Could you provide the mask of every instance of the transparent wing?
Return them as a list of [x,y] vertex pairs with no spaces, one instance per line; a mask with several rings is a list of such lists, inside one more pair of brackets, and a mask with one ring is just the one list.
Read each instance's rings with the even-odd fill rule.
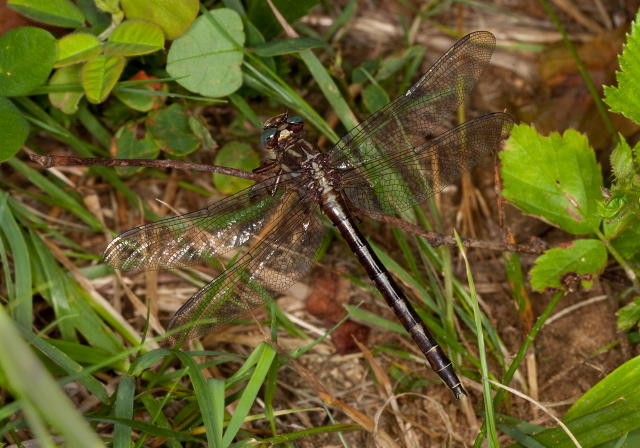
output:
[[358,164],[385,154],[398,153],[422,145],[439,124],[451,114],[462,102],[475,85],[488,63],[495,47],[495,37],[490,32],[474,32],[464,37],[448,50],[420,80],[403,95],[392,101],[353,129],[341,139],[329,153],[336,167],[347,169],[351,163]]
[[307,202],[296,193],[290,192],[273,223],[273,227],[263,239],[234,265],[200,290],[183,305],[169,322],[169,331],[188,324],[194,324],[169,337],[168,341],[172,344],[204,335],[260,306],[291,286],[312,267],[323,237],[324,231],[317,205]]
[[480,117],[457,127],[418,147],[390,153],[362,163],[345,172],[342,184],[343,192],[349,200],[359,208],[386,214],[395,214],[421,203],[458,179],[462,174],[470,169],[486,156],[498,152],[501,141],[507,138],[513,126],[513,120],[508,114],[496,113]]
[[183,267],[212,258],[244,244],[251,236],[259,233],[274,219],[286,198],[286,191],[299,181],[294,175],[287,174],[268,179],[217,202],[204,209],[187,214],[173,217],[129,230],[116,237],[108,246],[103,255],[106,264],[116,269],[131,271],[141,271]]

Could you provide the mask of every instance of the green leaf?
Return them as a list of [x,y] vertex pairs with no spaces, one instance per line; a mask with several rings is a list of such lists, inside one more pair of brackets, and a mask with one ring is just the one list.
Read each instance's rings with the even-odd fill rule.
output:
[[[138,126],[134,123],[129,123],[121,127],[117,132],[115,136],[116,153],[116,157],[120,159],[155,159],[159,154],[159,149],[155,141],[148,132],[142,139],[137,139]],[[143,169],[142,167],[116,167],[116,171],[121,175],[131,175]]]
[[632,25],[631,33],[628,37],[627,44],[623,46],[622,56],[619,56],[619,62],[622,72],[616,72],[616,78],[618,83],[618,87],[604,87],[605,98],[605,102],[609,105],[612,112],[621,113],[636,123],[640,124],[640,98],[638,95],[638,87],[640,84],[640,44],[638,36],[639,28],[639,16],[637,15],[635,20]]
[[9,99],[0,96],[0,134],[2,137],[2,142],[0,145],[0,164],[12,157],[18,152],[25,142],[28,136],[29,130],[29,124],[20,111]]
[[28,93],[35,88],[44,84],[52,71],[58,52],[55,39],[48,31],[33,27],[15,28],[0,37],[0,96],[20,96]]
[[607,259],[607,252],[603,243],[598,240],[586,239],[573,241],[565,247],[548,250],[536,260],[536,265],[531,271],[531,289],[541,292],[548,288],[557,289],[566,286],[566,282],[576,279],[580,279],[584,288],[589,289],[605,268]]
[[137,86],[136,90],[141,92],[126,91],[118,88],[113,90],[114,95],[123,103],[132,109],[142,112],[147,112],[153,109],[158,103],[161,98],[153,94],[145,94],[144,91],[151,92],[155,91],[153,87],[147,84]]
[[389,103],[390,99],[385,90],[376,84],[370,84],[364,89],[362,94],[364,103],[366,106],[368,111],[372,114],[380,109],[384,106]]
[[535,216],[570,233],[577,234],[588,234],[599,226],[601,218],[596,215],[596,200],[601,198],[602,175],[593,150],[589,147],[586,137],[571,129],[567,130],[563,135],[554,132],[548,137],[543,137],[537,134],[534,128],[526,125],[520,125],[514,127],[503,151],[499,154],[502,162],[501,175],[504,181],[503,194],[507,200],[525,213]]
[[125,66],[125,58],[120,56],[105,55],[101,55],[86,63],[83,67],[81,73],[81,82],[89,101],[96,104],[103,102],[107,97],[118,80]]
[[195,151],[199,146],[199,140],[191,133],[189,125],[189,118],[184,109],[180,104],[174,103],[169,107],[151,112],[148,116],[146,125],[148,130],[160,148],[164,151],[177,156],[185,155]]
[[167,40],[173,40],[185,33],[189,28],[197,15],[199,8],[199,0],[121,0],[121,6],[124,11],[127,18],[132,19],[136,18],[146,20],[156,24],[161,28]]
[[636,357],[626,362],[604,378],[583,395],[579,400],[575,402],[567,412],[563,418],[563,422],[569,422],[604,408],[616,401],[628,399],[637,394],[640,389],[637,379],[640,375],[640,357]]
[[614,247],[620,254],[623,258],[629,258],[636,254],[640,249],[640,221],[635,216],[631,215],[635,221],[611,241]]
[[[248,144],[239,142],[230,142],[222,147],[217,154],[215,161],[216,165],[240,169],[246,171],[251,171],[260,165],[260,159],[257,153]],[[252,185],[253,181],[246,179],[214,173],[213,178],[214,186],[220,191],[226,194],[233,194]]]
[[[84,94],[83,92],[77,92],[70,91],[66,92],[57,92],[47,94],[52,105],[66,114],[73,114],[78,111],[78,105]],[[81,65],[77,64],[60,68],[56,70],[49,80],[49,86],[60,85],[79,84]]]
[[11,8],[37,21],[56,26],[68,28],[78,28],[84,25],[85,18],[79,9],[69,0],[9,0],[7,3]]
[[610,157],[611,167],[612,165],[612,171],[617,180],[624,180],[635,173],[635,165],[633,159],[631,148],[626,141],[623,136],[620,136],[620,140]]
[[305,37],[293,38],[272,41],[256,47],[255,50],[256,54],[262,57],[269,57],[295,53],[305,50],[326,46],[328,44],[324,41],[319,39]]
[[617,326],[620,331],[626,331],[630,330],[633,326],[637,325],[640,318],[640,297],[635,297],[633,302],[623,307],[618,310],[618,317]]
[[74,33],[62,37],[58,42],[58,58],[54,67],[61,67],[82,62],[87,61],[97,56],[103,51],[99,40],[94,35],[86,33]]
[[243,59],[243,52],[237,47],[243,45],[245,40],[241,18],[236,12],[230,9],[218,9],[210,12],[217,22],[236,42],[231,42],[211,23],[208,17],[204,16],[199,17],[187,32],[173,43],[168,53],[167,62],[167,71],[172,77],[177,78],[177,82],[190,91],[209,97],[220,97],[228,95],[237,90],[242,84],[242,75],[241,66]]
[[113,32],[104,46],[105,53],[120,56],[135,56],[154,52],[164,47],[164,40],[163,33],[160,27],[149,21],[137,19],[123,21]]

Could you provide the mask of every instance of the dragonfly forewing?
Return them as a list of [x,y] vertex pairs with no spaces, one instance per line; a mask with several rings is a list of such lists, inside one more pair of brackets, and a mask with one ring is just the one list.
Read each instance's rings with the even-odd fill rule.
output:
[[280,293],[288,289],[310,270],[313,265],[324,235],[324,229],[316,204],[309,203],[293,192],[288,192],[286,200],[272,223],[272,227],[264,238],[235,264],[199,291],[182,306],[171,320],[168,327],[169,331],[182,327],[185,327],[168,337],[168,341],[172,344],[204,335],[259,307]]
[[268,179],[217,202],[204,209],[187,214],[173,217],[135,228],[123,233],[112,241],[105,250],[103,257],[106,263],[113,268],[129,271],[143,271],[182,267],[209,260],[232,249],[240,247],[254,235],[259,233],[274,220],[286,197],[287,188],[299,181],[298,177],[287,174]]
[[392,154],[422,145],[438,126],[459,106],[474,87],[489,61],[495,47],[495,38],[492,33],[479,31],[467,35],[446,52],[424,76],[404,94],[398,97],[354,128],[341,139],[329,153],[334,161],[337,168],[347,168],[350,163],[359,164],[386,154]]
[[451,184],[485,157],[498,151],[503,140],[507,138],[513,126],[513,120],[509,115],[501,113],[492,113],[465,123],[415,148],[387,153],[374,159],[356,165],[344,173],[341,184],[345,195],[358,208],[391,215],[401,212],[421,203]]

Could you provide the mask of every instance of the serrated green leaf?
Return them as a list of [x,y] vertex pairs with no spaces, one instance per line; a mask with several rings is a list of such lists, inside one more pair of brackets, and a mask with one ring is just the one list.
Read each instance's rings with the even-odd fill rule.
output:
[[146,125],[148,131],[156,141],[159,147],[164,151],[177,156],[186,155],[198,149],[200,142],[190,131],[188,116],[180,104],[174,103],[169,107],[151,112],[148,116]]
[[102,47],[99,40],[93,34],[83,33],[74,33],[62,37],[58,42],[58,58],[55,64],[56,68],[87,61],[99,55],[102,51]]
[[325,41],[318,39],[306,37],[302,37],[300,38],[292,38],[272,41],[258,46],[255,49],[256,54],[262,57],[270,57],[294,53],[315,48],[322,47],[328,45]]
[[68,28],[78,28],[83,26],[85,18],[79,9],[70,0],[9,0],[7,3],[11,8],[37,21],[48,24]]
[[586,137],[569,128],[562,136],[554,132],[548,137],[543,137],[537,134],[534,128],[526,125],[519,125],[514,127],[504,149],[500,154],[502,163],[501,176],[504,182],[503,194],[507,200],[525,213],[535,216],[553,225],[573,234],[588,234],[599,226],[601,218],[596,215],[596,200],[601,198],[602,175],[593,150],[589,146]]
[[[137,139],[138,126],[134,123],[128,123],[123,126],[117,131],[115,136],[116,154],[117,158],[122,159],[155,159],[159,154],[159,149],[155,141],[148,132],[142,139]],[[128,176],[142,170],[142,167],[116,167],[117,172],[121,175]]]
[[607,252],[603,243],[598,240],[587,239],[574,241],[566,247],[552,249],[548,250],[536,260],[536,265],[531,271],[531,289],[541,292],[548,288],[558,289],[564,286],[565,280],[570,279],[574,276],[581,280],[583,287],[589,289],[605,268],[607,259]]
[[621,113],[638,124],[640,123],[640,97],[638,94],[638,87],[640,84],[640,43],[638,34],[640,31],[640,11],[632,25],[631,35],[629,33],[627,44],[623,46],[622,56],[618,58],[622,72],[616,72],[616,78],[618,83],[618,87],[611,87],[605,86],[604,90],[605,96],[605,102],[609,105],[612,112]]
[[617,311],[618,317],[617,326],[620,331],[626,331],[630,330],[633,326],[637,325],[640,318],[640,297],[635,297],[632,303],[621,308]]
[[122,22],[113,32],[104,46],[105,53],[120,56],[133,56],[146,54],[154,52],[164,47],[164,38],[163,33],[160,27],[153,23],[142,19],[133,19]]
[[20,111],[8,98],[0,97],[0,134],[2,137],[2,142],[0,145],[0,163],[4,162],[15,155],[20,149],[27,139],[29,131],[29,124]]
[[[78,105],[84,94],[83,92],[61,92],[49,93],[48,97],[52,105],[66,114],[74,114],[78,109]],[[81,65],[72,65],[57,69],[51,77],[48,84],[52,86],[55,85],[66,85],[79,83],[80,77]]]
[[220,97],[229,95],[238,89],[242,84],[242,75],[241,66],[244,54],[236,47],[244,45],[245,37],[241,18],[234,10],[222,8],[211,11],[213,18],[234,39],[236,43],[229,42],[226,37],[212,24],[207,16],[200,16],[185,34],[173,42],[167,56],[167,71],[172,77],[177,78],[177,82],[190,91],[209,97]]
[[83,67],[81,73],[81,83],[90,102],[97,104],[102,102],[106,99],[122,73],[126,63],[124,57],[108,55],[101,55],[86,63]]
[[154,23],[161,28],[167,40],[173,40],[184,34],[189,28],[196,17],[199,10],[199,0],[121,0],[120,4],[128,19],[143,19]]
[[15,28],[0,37],[0,96],[16,96],[25,95],[35,88],[45,83],[54,66],[58,52],[55,39],[48,31],[33,27]]
[[610,159],[613,173],[617,181],[625,180],[635,172],[635,165],[633,159],[631,148],[626,141],[623,136],[620,136],[620,140],[616,147],[612,153]]
[[[222,147],[217,154],[215,161],[216,165],[240,169],[246,171],[251,171],[260,165],[260,159],[257,153],[248,144],[239,142],[230,142]],[[220,191],[226,194],[233,194],[252,185],[254,182],[250,180],[214,173],[213,178],[214,186]]]

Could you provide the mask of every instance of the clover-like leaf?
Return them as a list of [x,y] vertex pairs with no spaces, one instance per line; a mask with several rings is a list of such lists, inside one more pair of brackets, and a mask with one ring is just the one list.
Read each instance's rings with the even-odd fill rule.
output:
[[167,40],[174,40],[186,32],[189,28],[197,15],[199,8],[199,0],[121,0],[120,3],[128,19],[143,19],[152,22],[161,28]]
[[17,107],[7,98],[0,97],[0,135],[2,135],[2,143],[0,143],[0,163],[6,161],[18,152],[27,139],[29,131],[29,126],[28,122]]
[[61,38],[58,42],[58,58],[55,64],[56,68],[87,61],[99,55],[102,51],[102,47],[99,40],[93,35],[88,33],[72,33]]
[[105,53],[118,56],[132,56],[145,54],[157,51],[164,47],[164,38],[163,33],[160,27],[153,23],[145,20],[137,19],[131,19],[123,22],[115,29],[104,46]]
[[8,0],[7,5],[13,9],[37,21],[56,26],[70,28],[78,28],[83,26],[85,19],[81,11],[77,8],[75,4],[69,0]]
[[[217,22],[217,26],[212,23],[207,15],[200,16],[183,36],[174,41],[168,53],[167,62],[167,71],[172,77],[177,78],[177,82],[189,90],[210,97],[220,97],[228,95],[237,90],[242,84],[242,75],[241,66],[243,58],[243,54],[240,47],[244,44],[245,37],[241,18],[234,10],[222,8],[211,11],[212,18]],[[227,35],[231,37],[233,43],[227,39]],[[219,26],[224,29],[225,33],[221,32]]]
[[[84,91],[74,91],[70,90],[65,92],[53,92],[48,94],[49,99],[53,106],[59,109],[66,114],[72,114],[77,112],[79,103],[84,95]],[[49,81],[49,86],[60,85],[66,85],[79,84],[81,65],[72,65],[57,69],[51,77]]]
[[29,27],[21,27],[10,31],[0,37],[0,95],[9,96],[18,96],[26,94],[45,83],[54,66],[58,52],[55,39],[49,32],[41,28]]
[[120,56],[105,55],[101,55],[86,63],[83,67],[81,73],[81,82],[89,101],[96,104],[100,103],[106,99],[118,80],[125,66],[125,58]]
[[[251,171],[260,165],[260,159],[257,153],[248,144],[239,142],[231,142],[221,147],[217,155],[215,161],[216,165],[240,169],[246,171]],[[252,185],[254,182],[248,179],[244,179],[217,173],[213,173],[213,178],[214,186],[220,191],[225,194],[233,194]]]

